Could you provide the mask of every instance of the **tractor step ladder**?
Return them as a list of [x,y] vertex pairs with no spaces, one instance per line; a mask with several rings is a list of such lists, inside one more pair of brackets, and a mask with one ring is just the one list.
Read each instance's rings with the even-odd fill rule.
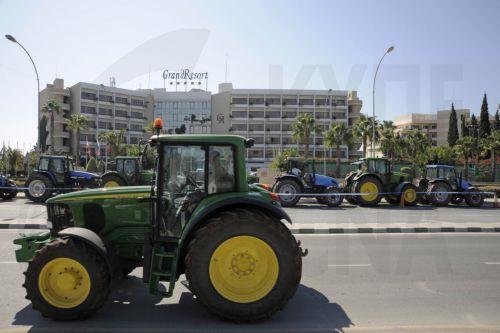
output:
[[[178,242],[171,242],[174,246],[173,252],[166,252],[164,245],[155,245],[153,249],[150,274],[149,293],[164,297],[171,297],[175,286],[177,272]],[[162,291],[158,289],[162,281],[168,282],[167,291]],[[170,259],[169,267],[164,267],[164,259]]]

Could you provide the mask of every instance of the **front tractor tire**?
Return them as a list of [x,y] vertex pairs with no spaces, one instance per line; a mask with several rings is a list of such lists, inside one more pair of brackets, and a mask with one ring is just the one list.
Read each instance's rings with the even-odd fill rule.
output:
[[356,193],[364,193],[366,194],[356,195],[357,203],[362,206],[376,206],[380,201],[382,197],[380,194],[382,189],[382,185],[378,179],[374,177],[369,176],[365,176],[356,182],[354,187]]
[[295,206],[300,199],[299,193],[301,192],[301,187],[297,181],[290,179],[284,179],[277,182],[275,187],[275,191],[278,195],[280,202],[283,207],[290,207]]
[[43,316],[58,320],[73,320],[86,318],[90,316],[103,306],[108,297],[110,289],[110,277],[107,266],[101,255],[85,244],[69,238],[59,238],[37,250],[25,273],[25,286],[27,294],[26,298],[32,302],[33,309],[38,310]]
[[30,177],[29,177],[25,184],[28,189],[25,192],[26,197],[30,200],[34,202],[41,203],[45,202],[52,194],[54,185],[51,179],[46,176],[42,174],[36,174]]
[[194,238],[190,243],[185,260],[186,274],[190,288],[200,302],[213,313],[225,319],[238,322],[252,322],[268,318],[283,308],[295,293],[300,282],[302,265],[301,252],[297,242],[289,230],[277,219],[255,210],[235,209],[230,211],[225,211],[207,221],[207,225],[197,231]]
[[421,196],[418,192],[419,192],[418,187],[412,184],[405,184],[402,189],[399,197],[401,201],[401,196],[403,197],[405,206],[415,206],[420,202]]
[[104,176],[103,176],[101,181],[102,187],[106,188],[113,187],[125,186],[127,185],[124,180],[120,177],[116,175],[106,175]]

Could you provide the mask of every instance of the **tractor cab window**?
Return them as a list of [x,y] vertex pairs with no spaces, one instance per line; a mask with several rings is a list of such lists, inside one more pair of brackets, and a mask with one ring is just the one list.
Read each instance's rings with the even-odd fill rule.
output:
[[160,236],[179,237],[185,224],[193,210],[206,194],[205,187],[205,164],[206,148],[199,146],[188,146],[181,145],[177,146],[165,146],[163,152],[164,155],[162,169],[163,176],[162,215],[162,222],[160,228]]
[[68,171],[74,171],[74,161],[72,160],[68,160]]
[[234,190],[235,183],[234,166],[234,156],[232,146],[212,146],[209,151],[209,161],[208,194],[232,191]]
[[385,174],[389,172],[388,167],[387,161],[383,160],[369,160],[368,171],[371,172]]
[[426,171],[426,179],[433,180],[438,178],[438,169],[436,168],[428,168]]
[[136,163],[135,159],[127,159],[123,161],[123,170],[125,174],[125,175],[129,176],[129,177],[134,175],[135,171],[135,163]]
[[449,181],[455,181],[456,179],[456,177],[455,170],[451,168],[443,168],[441,177],[446,180]]
[[48,171],[49,167],[49,158],[40,158],[39,164],[38,168],[39,170]]
[[57,174],[63,174],[65,171],[65,162],[63,159],[59,158],[55,158],[51,160],[50,167],[50,171],[51,171]]

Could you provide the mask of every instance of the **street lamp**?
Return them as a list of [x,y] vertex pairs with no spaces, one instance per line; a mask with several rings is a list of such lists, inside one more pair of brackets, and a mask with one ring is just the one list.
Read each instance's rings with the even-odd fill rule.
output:
[[376,79],[379,68],[382,61],[386,55],[394,50],[394,46],[390,46],[381,58],[376,69],[375,75],[374,76],[372,88],[373,88],[372,93],[372,104],[373,102],[372,109],[372,157],[375,157],[375,87]]
[[39,95],[40,91],[39,77],[37,69],[35,64],[31,56],[24,46],[17,41],[12,35],[5,35],[5,38],[10,41],[17,44],[25,51],[29,58],[34,68],[36,76],[37,84],[37,111],[36,115],[37,129],[37,138],[36,147],[38,150],[39,146],[39,128],[38,113],[40,109],[40,99]]

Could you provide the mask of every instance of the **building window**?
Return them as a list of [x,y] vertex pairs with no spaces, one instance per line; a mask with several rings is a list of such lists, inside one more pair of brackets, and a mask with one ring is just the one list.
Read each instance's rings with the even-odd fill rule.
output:
[[81,108],[81,113],[92,114],[96,114],[96,109],[95,107],[85,106],[82,105]]
[[95,129],[96,127],[96,122],[94,121],[86,121],[86,123],[89,129]]
[[99,121],[98,124],[98,128],[101,129],[112,129],[112,124],[111,122]]
[[252,97],[254,98],[249,98],[249,104],[252,105],[263,105],[264,103],[264,98],[262,97]]
[[142,125],[138,124],[131,124],[131,130],[133,131],[137,131],[142,132],[143,128]]
[[99,115],[103,115],[112,116],[113,114],[112,109],[108,108],[99,108]]
[[122,110],[118,109],[116,110],[115,111],[115,116],[118,117],[126,117],[128,116],[128,112],[126,110]]
[[233,99],[232,97],[232,102],[231,102],[232,104],[247,105],[248,103],[248,101],[246,97],[244,98],[238,98],[234,97]]
[[106,95],[100,94],[99,96],[99,100],[105,102],[112,102],[113,100],[112,96],[108,95]]
[[143,114],[140,112],[131,112],[131,118],[137,119],[141,119],[143,118]]
[[131,100],[131,104],[137,106],[144,106],[144,100],[142,99],[136,99],[132,98]]
[[205,110],[208,108],[208,102],[204,101],[203,103],[202,101],[202,109]]
[[128,104],[128,98],[126,97],[121,97],[117,96],[116,99],[116,103],[124,104]]
[[92,100],[97,100],[96,94],[94,93],[82,92],[81,94],[81,98],[83,99]]
[[247,116],[247,112],[245,111],[233,111],[232,114],[233,117],[236,118],[246,118]]
[[300,98],[299,101],[299,105],[308,106],[313,105],[313,99],[311,98]]
[[297,105],[297,99],[295,98],[284,98],[283,101],[283,106],[292,105],[290,106]]
[[125,123],[118,123],[118,121],[115,125],[116,130],[125,130],[127,128],[127,124]]

